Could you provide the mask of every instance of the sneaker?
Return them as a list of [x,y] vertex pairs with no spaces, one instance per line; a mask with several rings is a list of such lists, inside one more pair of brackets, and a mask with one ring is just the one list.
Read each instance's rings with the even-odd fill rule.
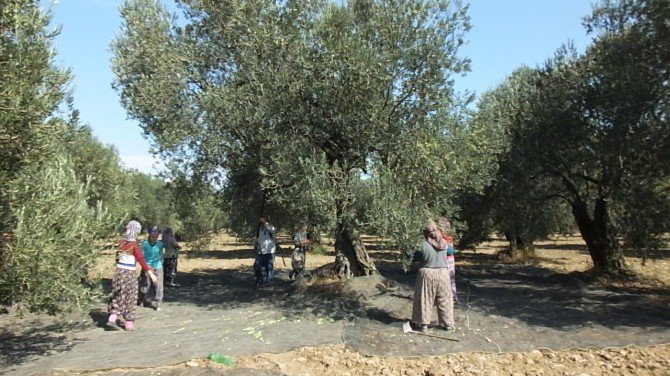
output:
[[104,329],[107,331],[118,331],[122,329],[116,324],[116,322],[109,321],[105,324]]
[[424,333],[428,331],[428,325],[424,325],[418,324],[411,322],[410,325],[413,331],[421,332]]
[[457,331],[456,330],[456,328],[454,326],[450,325],[446,324],[448,325],[441,325],[439,328],[444,331],[451,332]]

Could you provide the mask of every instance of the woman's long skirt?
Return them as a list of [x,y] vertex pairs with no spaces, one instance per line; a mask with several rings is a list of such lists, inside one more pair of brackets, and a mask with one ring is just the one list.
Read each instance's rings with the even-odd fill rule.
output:
[[109,302],[108,309],[110,314],[116,314],[120,316],[123,316],[126,321],[134,321],[135,315],[135,307],[137,302],[138,292],[138,281],[135,270],[131,270],[116,268],[112,283],[112,296]]
[[430,324],[434,305],[437,306],[438,322],[441,325],[445,325],[454,326],[453,302],[449,272],[447,268],[421,268],[418,273],[414,292],[412,322],[417,324],[426,325]]

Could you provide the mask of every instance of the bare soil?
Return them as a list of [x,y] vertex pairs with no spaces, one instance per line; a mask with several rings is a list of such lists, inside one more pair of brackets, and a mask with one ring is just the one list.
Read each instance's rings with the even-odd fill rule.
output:
[[[646,262],[633,253],[626,256],[639,278],[617,281],[606,281],[592,278],[588,271],[592,264],[583,242],[577,237],[562,237],[538,243],[536,258],[525,263],[500,264],[494,255],[507,245],[499,240],[480,245],[476,251],[462,251],[457,257],[459,288],[468,287],[458,292],[463,304],[456,309],[457,323],[463,331],[470,330],[469,302],[495,307],[495,315],[491,314],[489,320],[502,325],[517,318],[546,325],[548,319],[557,329],[541,334],[553,338],[539,338],[553,345],[526,351],[496,351],[492,343],[489,349],[476,351],[442,352],[442,340],[417,337],[408,341],[423,342],[423,346],[434,344],[436,351],[434,356],[398,356],[393,354],[412,354],[407,338],[389,338],[378,332],[379,345],[361,338],[379,327],[378,321],[400,322],[406,318],[406,308],[394,311],[392,306],[382,315],[370,314],[357,318],[361,330],[344,338],[344,344],[304,347],[278,354],[266,353],[237,357],[233,366],[223,366],[207,359],[195,359],[171,366],[148,369],[118,369],[90,372],[99,375],[173,375],[186,374],[267,375],[600,375],[670,375],[670,344],[654,339],[654,328],[668,329],[670,323],[670,249],[650,254]],[[201,276],[211,274],[250,273],[253,260],[248,244],[224,235],[216,238],[207,251],[182,253],[179,268],[183,276]],[[604,345],[574,346],[566,339],[585,322],[595,322],[601,327],[618,328],[622,320],[630,332],[630,342],[614,347]],[[387,287],[397,286],[404,287],[386,293],[392,295],[412,287],[413,273],[401,273],[396,261],[397,252],[386,249],[380,239],[364,238],[384,277],[392,281]],[[618,312],[596,312],[574,309],[574,317],[555,317],[550,313],[582,291],[585,286],[604,291],[607,307],[621,307]],[[342,283],[334,279],[313,278],[303,289],[316,289],[322,294],[341,291]],[[313,269],[333,262],[332,244],[325,240],[327,252],[323,255],[308,254],[308,268]],[[111,276],[110,255],[105,255],[94,271],[103,277]],[[535,286],[548,286],[525,297],[518,286],[531,283]],[[347,289],[364,293],[371,287],[351,281],[345,284]],[[282,273],[290,269],[290,260],[277,257],[276,268]],[[491,343],[497,339],[490,334],[478,334]],[[593,332],[596,343],[599,333]],[[330,291],[329,286],[341,286]],[[513,324],[505,330],[515,330]],[[29,330],[29,320],[24,330]]]
[[[408,357],[396,356],[389,357],[364,355],[344,345],[297,349],[288,353],[278,354],[264,354],[238,359],[237,367],[260,367],[268,369],[278,369],[290,375],[515,375],[670,375],[670,343],[649,346],[639,346],[572,348],[557,351],[547,348],[540,348],[532,351],[497,353],[482,352],[454,353],[435,356]],[[538,244],[536,258],[523,265],[513,263],[503,266],[513,268],[529,266],[535,267],[553,277],[574,277],[578,284],[587,284],[635,291],[639,296],[654,295],[658,305],[667,310],[670,306],[670,249],[647,255],[646,261],[634,253],[627,255],[627,260],[634,271],[638,274],[638,278],[622,281],[595,280],[588,275],[592,262],[585,245],[579,237],[558,237]],[[457,258],[457,269],[473,269],[500,266],[494,255],[507,246],[506,242],[498,240],[480,245],[476,251],[466,251]],[[667,323],[670,319],[668,314],[663,319]],[[563,286],[567,290],[573,287]]]

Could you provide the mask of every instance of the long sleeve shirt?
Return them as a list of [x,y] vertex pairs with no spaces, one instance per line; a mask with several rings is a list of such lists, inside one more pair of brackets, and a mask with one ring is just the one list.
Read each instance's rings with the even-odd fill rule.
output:
[[437,251],[432,247],[429,242],[424,240],[417,254],[421,256],[423,268],[447,268],[446,256],[447,254],[447,249]]
[[276,248],[275,235],[275,228],[271,224],[266,222],[266,223],[260,225],[258,232],[258,236],[256,240],[259,246],[261,254],[269,254],[274,253]]
[[121,251],[117,255],[117,268],[131,270],[136,270],[136,263],[139,263],[142,269],[146,271],[151,269],[145,260],[143,254],[142,249],[139,244],[135,241],[131,241],[121,240],[118,244]]

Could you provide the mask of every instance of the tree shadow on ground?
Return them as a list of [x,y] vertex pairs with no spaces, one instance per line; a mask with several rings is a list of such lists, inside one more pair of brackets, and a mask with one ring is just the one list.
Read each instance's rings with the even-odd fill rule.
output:
[[[177,276],[179,287],[165,287],[164,303],[173,307],[193,305],[210,310],[228,310],[263,305],[269,305],[289,318],[309,316],[326,318],[336,320],[344,319],[359,312],[363,299],[354,292],[346,291],[345,287],[346,283],[334,280],[309,286],[304,283],[305,279],[292,281],[288,277],[288,270],[282,269],[277,272],[275,282],[256,287],[252,268],[250,266],[234,270],[208,269],[198,269],[188,272],[180,272]],[[90,311],[89,315],[98,326],[103,326],[108,314],[99,308]],[[110,296],[110,287],[105,290],[106,297]]]
[[[256,254],[253,247],[249,241],[244,243],[234,243],[241,248],[226,250],[193,250],[180,253],[180,256],[188,259],[210,259],[231,260],[235,259],[242,260],[252,260],[255,258]],[[290,252],[294,247],[292,242],[288,241],[280,241],[279,244],[280,249],[276,252],[291,256]]]
[[[670,323],[667,313],[667,308],[670,301],[670,289],[666,288],[639,289],[634,287],[626,288],[592,285],[585,282],[585,275],[579,273],[559,274],[547,269],[534,266],[510,264],[498,264],[492,263],[457,267],[458,299],[469,308],[488,314],[518,319],[529,325],[542,326],[561,330],[579,327],[588,324],[597,324],[610,328],[625,326],[644,328],[670,328]],[[416,269],[406,273],[398,266],[390,262],[377,265],[383,276],[412,289],[416,276]]]
[[642,258],[643,256],[647,259],[646,262],[652,262],[656,260],[664,260],[670,258],[670,249],[647,250],[644,252],[638,250],[626,249],[625,248],[624,253],[626,257],[638,257]]
[[227,251],[219,250],[195,251],[184,252],[180,254],[180,258],[183,257],[187,259],[210,259],[231,260],[235,259],[244,260],[252,260],[256,257],[253,248],[243,248],[245,249],[225,250]]
[[534,248],[537,250],[548,250],[563,251],[574,252],[584,254],[584,253],[588,254],[588,249],[586,245],[581,243],[571,243],[551,244],[545,243],[543,244],[534,244]]
[[[668,328],[667,309],[670,294],[667,288],[650,289],[618,288],[590,285],[579,273],[562,274],[532,265],[499,264],[493,254],[468,252],[458,255],[462,265],[457,265],[458,296],[464,306],[485,315],[495,315],[517,319],[527,324],[565,330],[589,324],[596,324],[612,328],[623,326],[646,328]],[[403,292],[396,294],[375,289],[375,283],[368,279],[362,282],[329,280],[314,280],[307,284],[289,280],[287,269],[277,270],[276,282],[256,288],[252,267],[247,266],[234,270],[200,269],[178,274],[179,287],[165,287],[165,302],[172,305],[193,305],[211,310],[246,308],[260,304],[269,305],[288,317],[304,316],[306,312],[314,317],[326,317],[338,320],[361,316],[384,324],[388,324],[406,319],[397,315],[397,307],[411,305],[411,294],[416,276],[417,264],[406,273],[396,260],[397,253],[381,249],[373,253],[380,273],[391,284],[397,284]],[[211,258],[239,259],[244,256],[249,257],[250,250],[233,250],[229,251],[207,251],[214,254]],[[395,300],[386,307],[378,306],[376,295]]]
[[21,321],[20,328],[11,326],[0,329],[0,368],[11,366],[18,365],[33,357],[53,354],[70,350],[77,342],[77,340],[69,337],[68,334],[74,331],[79,331],[91,326],[81,321],[67,321],[61,317],[51,317],[48,323],[41,319],[29,319],[23,318],[29,322]]

